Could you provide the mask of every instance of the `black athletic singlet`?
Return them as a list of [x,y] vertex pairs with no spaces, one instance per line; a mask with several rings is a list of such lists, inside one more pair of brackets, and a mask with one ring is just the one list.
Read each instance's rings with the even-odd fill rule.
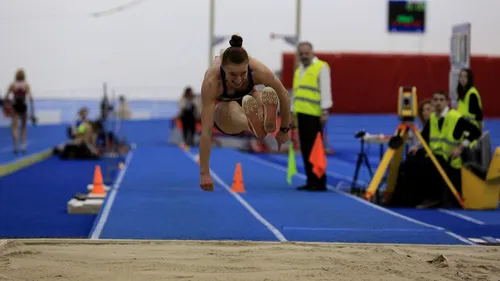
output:
[[223,88],[223,92],[222,95],[218,97],[218,100],[223,101],[238,101],[241,106],[241,101],[243,98],[245,96],[252,93],[254,90],[254,86],[255,86],[250,66],[248,66],[248,72],[247,77],[248,81],[248,85],[246,89],[235,91],[233,94],[229,95],[226,83],[226,74],[223,69],[221,65],[220,68],[220,74]]
[[[248,87],[243,90],[239,90],[234,92],[233,94],[229,95],[227,91],[226,78],[226,74],[220,65],[220,73],[223,89],[223,93],[217,99],[220,101],[236,101],[241,107],[243,97],[249,94],[253,93],[255,85],[254,82],[252,72],[250,66],[248,66],[248,72],[247,76],[248,82]],[[220,129],[216,122],[214,122],[215,128],[221,132],[227,135],[234,136],[241,135],[239,134],[230,134],[226,133]]]
[[13,86],[12,85],[12,90],[14,97],[13,109],[14,109],[16,113],[22,115],[26,114],[27,110],[26,98],[27,96],[27,84],[24,82],[15,82]]

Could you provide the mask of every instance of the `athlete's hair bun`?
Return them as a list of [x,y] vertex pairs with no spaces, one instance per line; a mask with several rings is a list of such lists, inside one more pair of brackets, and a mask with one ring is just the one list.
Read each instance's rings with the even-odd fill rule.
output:
[[232,35],[232,36],[229,42],[231,47],[242,47],[243,39],[241,36],[237,35]]

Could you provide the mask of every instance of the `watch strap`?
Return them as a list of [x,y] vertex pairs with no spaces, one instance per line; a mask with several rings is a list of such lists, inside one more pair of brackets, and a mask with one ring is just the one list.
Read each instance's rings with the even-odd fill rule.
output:
[[286,127],[280,127],[280,131],[285,132],[283,133],[287,133],[290,129],[290,126]]

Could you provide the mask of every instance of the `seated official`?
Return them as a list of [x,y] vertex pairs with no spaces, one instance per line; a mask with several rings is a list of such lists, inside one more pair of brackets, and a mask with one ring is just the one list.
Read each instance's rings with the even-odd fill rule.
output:
[[99,128],[100,122],[94,122],[88,119],[88,109],[84,107],[79,110],[78,115],[78,119],[74,122],[72,126],[68,127],[68,135],[71,140],[61,146],[54,149],[54,153],[59,155],[65,159],[95,159],[99,157],[99,150],[97,146],[97,142],[99,133]]
[[[462,153],[472,142],[480,137],[481,133],[477,127],[466,119],[457,111],[449,108],[449,98],[447,93],[441,92],[435,92],[432,98],[434,110],[421,132],[422,136],[443,168],[459,194],[461,193],[461,177]],[[420,144],[416,144],[409,151],[408,157],[402,164],[399,171],[398,179],[391,203],[392,206],[416,207],[445,207],[458,204],[442,177]]]
[[94,129],[93,123],[88,119],[88,108],[83,108],[79,110],[79,118],[75,121],[73,129],[73,135],[75,140],[79,140],[87,143],[95,149],[97,139],[97,135]]
[[[420,125],[421,126],[418,126],[420,129],[424,127],[427,123],[430,117],[430,116],[434,111],[434,110],[431,99],[425,99],[419,104],[418,109],[418,117],[417,115]],[[411,130],[408,134],[409,138],[409,142],[410,144],[414,144],[418,143],[418,140]]]

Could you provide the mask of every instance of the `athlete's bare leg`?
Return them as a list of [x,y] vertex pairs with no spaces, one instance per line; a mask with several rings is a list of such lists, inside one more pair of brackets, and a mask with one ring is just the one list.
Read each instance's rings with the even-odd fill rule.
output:
[[17,113],[14,113],[11,118],[11,131],[13,139],[14,145],[14,153],[17,153],[18,149],[18,126],[19,118]]
[[228,134],[237,134],[245,130],[248,130],[248,122],[246,117],[242,108],[238,103],[234,101],[228,102],[222,102],[216,105],[214,121],[218,126],[221,130]]
[[251,96],[244,96],[241,107],[236,101],[217,103],[214,119],[219,128],[227,134],[237,134],[243,131],[248,130],[254,133],[258,138],[262,138],[266,136],[261,120],[258,115],[258,104],[255,98]]

